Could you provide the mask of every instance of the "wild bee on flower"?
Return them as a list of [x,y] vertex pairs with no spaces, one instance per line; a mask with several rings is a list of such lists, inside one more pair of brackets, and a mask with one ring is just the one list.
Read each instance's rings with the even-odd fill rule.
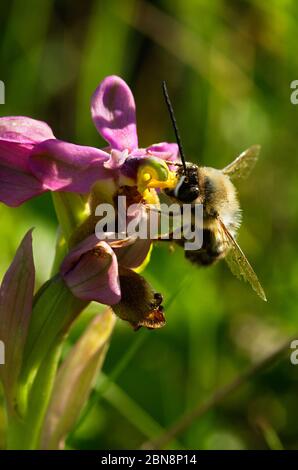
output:
[[137,129],[135,100],[129,87],[119,76],[108,76],[97,87],[91,99],[91,114],[97,130],[108,144],[104,149],[74,144],[57,139],[47,123],[23,116],[0,117],[0,202],[15,207],[47,191],[51,191],[60,227],[58,247],[60,251],[55,260],[53,272],[61,278],[76,300],[84,302],[94,301],[111,306],[116,314],[137,329],[143,326],[150,328],[160,328],[165,324],[161,294],[155,291],[139,272],[148,261],[152,242],[150,238],[144,240],[133,238],[129,240],[98,240],[95,231],[97,221],[95,212],[97,205],[108,203],[114,206],[119,196],[126,196],[127,206],[137,203],[141,213],[147,204],[158,204],[158,190],[174,187],[176,183],[175,171],[170,171],[166,161],[177,161],[178,147],[176,143],[161,142],[145,147],[139,146]]
[[[32,230],[27,231],[0,286],[0,361],[0,374],[7,410],[7,440],[9,448],[49,449],[62,448],[67,435],[77,420],[103,361],[115,323],[115,315],[127,322],[136,330],[141,328],[158,329],[165,325],[163,298],[140,273],[148,263],[153,242],[161,237],[185,246],[186,257],[198,265],[209,265],[224,257],[234,273],[245,278],[262,299],[266,300],[265,294],[254,272],[235,239],[241,221],[239,204],[232,179],[250,171],[258,156],[259,146],[251,147],[221,171],[186,162],[171,104],[164,84],[164,93],[174,126],[177,143],[163,142],[140,148],[138,140],[134,97],[129,87],[119,76],[109,76],[102,81],[93,94],[91,105],[92,118],[98,131],[109,145],[103,149],[78,145],[57,139],[46,123],[22,116],[0,117],[0,201],[13,208],[45,192],[51,191],[59,226],[51,276],[35,294],[35,269],[32,244]],[[71,326],[81,313],[89,307],[90,301],[108,306],[104,313],[95,317],[76,344],[59,366],[62,345]],[[163,231],[164,225],[151,225],[151,221],[164,222],[163,211],[173,215],[170,228]],[[98,232],[98,215],[108,220]],[[163,207],[162,196],[176,203]],[[112,217],[105,215],[107,205],[111,210]],[[178,207],[178,216],[174,215],[173,205]],[[204,235],[196,239],[197,228]],[[183,216],[181,231],[180,212]]]
[[[181,163],[174,163],[178,167],[177,174],[177,183],[174,189],[165,189],[165,193],[174,200],[182,204],[188,203],[193,205],[192,210],[198,204],[203,204],[203,243],[201,248],[195,251],[185,251],[185,257],[196,264],[205,266],[210,265],[221,259],[225,259],[233,274],[249,282],[254,291],[265,301],[267,300],[265,293],[252,267],[235,239],[241,223],[241,211],[235,187],[231,180],[247,177],[256,163],[260,149],[260,145],[254,145],[243,152],[232,162],[221,170],[208,167],[202,167],[186,161],[172,106],[170,101],[165,81],[163,84],[163,91],[174,129],[181,159]],[[168,164],[173,165],[173,161]]]
[[[98,131],[109,145],[103,149],[77,145],[57,139],[47,124],[27,117],[13,116],[0,118],[0,200],[11,207],[15,207],[30,199],[47,191],[52,191],[55,208],[63,236],[64,247],[56,260],[54,273],[58,272],[75,298],[85,302],[95,301],[111,306],[116,314],[137,329],[143,326],[150,328],[161,328],[165,323],[161,294],[155,291],[139,273],[148,261],[152,244],[157,238],[150,234],[147,238],[131,237],[127,240],[98,240],[95,233],[97,224],[96,211],[98,204],[110,204],[114,207],[119,196],[126,198],[126,207],[136,204],[139,209],[131,215],[127,214],[127,219],[134,224],[142,217],[147,220],[147,208],[153,206],[160,211],[160,196],[165,193],[176,202],[194,210],[190,213],[188,228],[192,232],[191,225],[198,226],[196,215],[199,204],[203,207],[202,225],[203,239],[202,244],[191,251],[186,251],[186,257],[199,265],[208,265],[222,258],[226,260],[234,273],[245,278],[262,299],[266,299],[264,292],[253,270],[235,240],[240,221],[240,210],[236,192],[231,179],[251,169],[257,158],[259,146],[251,147],[222,171],[186,163],[172,108],[165,85],[164,92],[175,130],[177,143],[162,142],[145,147],[139,147],[136,120],[136,114],[134,97],[129,87],[119,76],[105,77],[94,92],[91,103],[92,118]],[[184,233],[176,243],[184,244],[187,237]]]

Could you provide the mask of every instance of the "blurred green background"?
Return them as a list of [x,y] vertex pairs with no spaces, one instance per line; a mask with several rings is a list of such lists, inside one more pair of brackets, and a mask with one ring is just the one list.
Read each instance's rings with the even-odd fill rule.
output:
[[[134,92],[137,105],[138,132],[141,146],[174,138],[161,91],[161,79],[167,80],[188,159],[221,169],[249,145],[262,144],[261,158],[250,178],[238,185],[243,213],[239,241],[261,280],[268,298],[268,304],[263,303],[248,286],[234,278],[223,261],[208,269],[197,269],[188,263],[179,249],[171,253],[166,245],[156,247],[145,275],[165,297],[167,324],[163,330],[133,332],[127,324],[118,322],[103,371],[110,379],[92,395],[94,404],[86,417],[68,439],[68,447],[79,449],[123,449],[136,448],[165,430],[187,410],[209,398],[211,393],[270,352],[285,338],[298,332],[298,276],[297,241],[298,177],[296,159],[298,140],[298,107],[290,102],[290,83],[298,77],[297,35],[298,23],[298,3],[294,0],[184,0],[135,1],[121,0],[72,1],[68,0],[14,0],[1,3],[0,32],[0,78],[6,84],[6,104],[0,106],[1,115],[26,115],[48,122],[59,139],[101,147],[104,143],[93,126],[90,115],[90,97],[99,82],[108,74],[118,74],[128,82]],[[259,374],[192,425],[176,439],[180,447],[198,449],[243,449],[298,448],[298,367],[291,364],[288,355],[275,366]],[[45,195],[14,210],[0,205],[1,276],[7,267],[22,236],[29,227],[34,226],[34,248],[39,284],[47,279],[54,247],[56,222],[49,195]],[[69,342],[74,341],[84,324],[82,319],[70,336]]]

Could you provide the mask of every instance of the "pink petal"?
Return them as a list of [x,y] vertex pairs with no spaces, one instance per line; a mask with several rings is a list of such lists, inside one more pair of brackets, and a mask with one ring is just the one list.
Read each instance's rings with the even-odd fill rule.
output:
[[110,158],[109,154],[101,150],[91,147],[77,145],[61,141],[56,140],[48,140],[36,146],[30,157],[30,167],[32,172],[42,183],[44,188],[52,191],[61,190],[71,192],[88,193],[95,182],[104,179],[112,177],[112,171],[104,168],[104,163]]
[[125,162],[128,157],[128,151],[121,151],[112,149],[110,157],[108,161],[104,163],[104,167],[108,169],[113,169],[115,170],[121,168],[122,166]]
[[130,89],[123,79],[117,76],[107,76],[101,83],[96,90],[92,98],[91,105],[92,118],[98,131],[106,141],[110,144],[111,148],[121,150],[132,150],[138,147],[138,142],[136,126],[135,103],[134,98]]
[[119,264],[126,267],[134,269],[142,265],[146,258],[150,250],[151,245],[152,241],[149,239],[142,239],[138,238],[131,244],[127,246],[119,248],[114,248],[115,253],[117,257]]
[[15,207],[29,199],[42,193],[44,190],[42,185],[31,173],[28,162],[29,157],[32,148],[32,144],[24,144],[8,141],[0,140],[0,201],[1,201],[10,206]]
[[175,162],[175,161],[179,160],[179,149],[177,144],[176,143],[172,143],[162,142],[163,143],[154,144],[149,147],[146,149],[147,153],[159,158]]
[[107,243],[98,241],[94,234],[81,243],[67,255],[61,267],[61,273],[66,283],[73,295],[83,300],[90,301],[96,301],[108,305],[112,305],[120,301],[121,295],[118,273],[118,265],[116,255]]
[[14,117],[6,117],[0,118],[0,200],[6,204],[15,207],[37,195],[41,194],[44,190],[42,183],[32,175],[29,165],[29,156],[35,144],[45,140],[54,138],[52,131],[46,123],[22,116],[16,116]]
[[49,126],[45,123],[41,121],[35,120],[28,117],[20,116],[12,116],[10,117],[4,117],[0,118],[0,139],[13,142],[26,143],[34,143],[41,142],[45,140],[54,138],[53,132]]

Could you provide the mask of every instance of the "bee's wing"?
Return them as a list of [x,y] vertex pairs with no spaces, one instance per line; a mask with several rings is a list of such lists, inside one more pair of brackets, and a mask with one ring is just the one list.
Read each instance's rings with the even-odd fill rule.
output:
[[249,148],[240,154],[235,160],[225,167],[222,171],[225,175],[229,176],[231,179],[242,178],[247,178],[254,167],[258,158],[261,146],[257,145],[254,145]]
[[265,293],[258,279],[256,274],[241,249],[239,245],[220,219],[218,219],[219,223],[222,233],[223,237],[229,248],[228,254],[224,257],[231,271],[235,276],[248,282],[256,293],[265,301],[267,301]]

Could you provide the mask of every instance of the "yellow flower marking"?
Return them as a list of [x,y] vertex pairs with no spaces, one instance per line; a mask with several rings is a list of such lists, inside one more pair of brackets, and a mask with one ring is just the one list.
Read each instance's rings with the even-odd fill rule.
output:
[[154,188],[164,189],[167,188],[171,189],[175,187],[177,183],[177,179],[176,174],[168,169],[167,165],[164,162],[151,159],[139,167],[137,178],[138,190],[142,195],[146,190]]

